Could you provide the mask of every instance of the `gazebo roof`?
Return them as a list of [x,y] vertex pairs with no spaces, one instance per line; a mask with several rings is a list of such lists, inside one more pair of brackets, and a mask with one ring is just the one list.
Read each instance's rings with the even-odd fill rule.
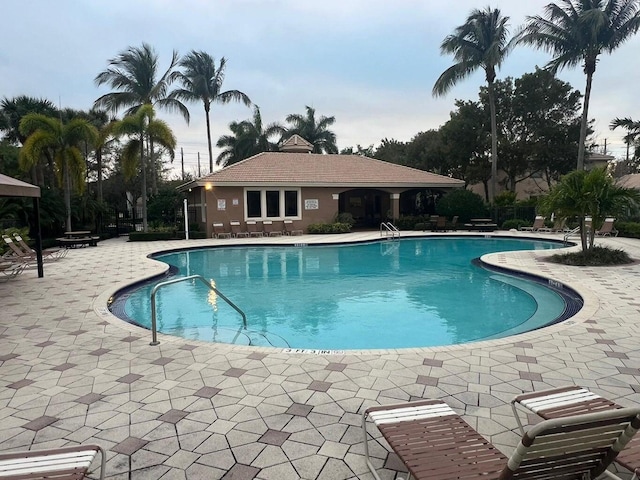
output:
[[0,196],[5,197],[41,197],[40,187],[27,183],[5,175],[0,174]]

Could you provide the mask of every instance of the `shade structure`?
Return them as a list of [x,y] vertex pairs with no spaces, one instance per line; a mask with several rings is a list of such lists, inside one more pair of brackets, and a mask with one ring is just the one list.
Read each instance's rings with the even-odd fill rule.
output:
[[44,275],[43,267],[41,234],[39,210],[39,199],[41,195],[40,187],[27,183],[5,175],[0,174],[0,197],[29,197],[33,198],[34,210],[36,226],[36,250],[38,277],[42,278]]

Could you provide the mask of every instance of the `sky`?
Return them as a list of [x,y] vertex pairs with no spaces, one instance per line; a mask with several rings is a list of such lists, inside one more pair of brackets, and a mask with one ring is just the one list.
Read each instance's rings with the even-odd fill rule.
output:
[[[477,100],[479,87],[485,84],[483,70],[458,83],[443,97],[434,98],[430,92],[438,76],[453,63],[452,57],[439,54],[441,41],[463,23],[472,9],[497,8],[508,18],[511,33],[524,23],[527,15],[542,15],[548,0],[467,0],[445,1],[411,0],[148,0],[3,0],[0,7],[4,20],[0,35],[0,99],[24,95],[47,99],[62,107],[89,110],[98,97],[113,90],[107,85],[96,87],[94,80],[122,50],[148,43],[158,52],[161,73],[168,68],[173,49],[184,55],[192,50],[204,50],[217,59],[228,59],[223,90],[237,89],[247,94],[255,105],[259,106],[264,124],[276,121],[284,124],[288,113],[304,114],[306,105],[314,108],[317,116],[334,116],[336,120],[331,129],[335,132],[339,149],[357,145],[377,147],[384,138],[408,141],[419,132],[438,128],[448,120],[456,99]],[[637,87],[640,77],[640,33],[611,54],[601,54],[594,79],[588,117],[594,119],[595,141],[610,154],[625,157],[624,131],[608,129],[614,117],[640,118],[640,98]],[[180,169],[180,149],[184,152],[185,171],[196,174],[199,154],[202,174],[209,172],[204,111],[201,103],[188,104],[191,115],[189,126],[179,115],[158,111],[158,116],[167,121],[177,137],[176,172]],[[551,57],[545,52],[519,45],[498,70],[498,79],[517,78],[547,64]],[[229,132],[228,123],[252,118],[252,110],[245,105],[235,104],[213,104],[211,112],[213,143]],[[559,72],[558,77],[583,93],[586,79],[580,67]],[[214,158],[220,152],[214,147]]]

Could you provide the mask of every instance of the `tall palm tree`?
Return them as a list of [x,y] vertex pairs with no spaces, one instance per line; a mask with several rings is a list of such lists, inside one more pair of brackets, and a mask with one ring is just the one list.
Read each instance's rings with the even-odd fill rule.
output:
[[480,68],[484,70],[488,88],[491,128],[491,176],[489,197],[492,201],[496,194],[497,170],[498,159],[497,152],[497,124],[494,85],[497,70],[511,51],[514,41],[508,39],[509,33],[507,23],[510,17],[503,17],[499,9],[492,9],[488,7],[484,10],[473,9],[464,24],[456,28],[453,34],[446,37],[440,46],[442,54],[452,54],[456,63],[443,72],[436,81],[432,90],[433,96],[440,96],[445,94],[459,81],[466,78]]
[[546,67],[555,74],[559,69],[576,66],[582,64],[586,79],[577,164],[578,171],[584,169],[585,146],[588,122],[588,111],[593,78],[600,52],[611,53],[634,34],[640,26],[640,0],[560,0],[558,4],[550,3],[545,8],[545,16],[527,17],[527,23],[518,36],[518,42],[532,45],[550,52],[553,57]]
[[39,114],[28,114],[21,119],[20,126],[20,133],[27,137],[21,150],[19,159],[21,168],[26,171],[39,162],[45,151],[50,151],[53,157],[59,183],[63,184],[66,213],[66,227],[68,231],[72,230],[71,217],[71,190],[74,185],[79,192],[84,189],[85,160],[79,147],[82,141],[94,143],[97,137],[97,132],[94,126],[84,119],[77,118],[65,123],[58,119]]
[[229,165],[250,157],[259,153],[278,150],[278,144],[269,140],[271,137],[284,134],[284,128],[276,122],[270,124],[265,127],[263,125],[260,111],[258,106],[255,106],[252,120],[245,120],[241,122],[233,122],[229,125],[232,135],[225,135],[219,138],[217,146],[224,149],[217,157],[217,165]]
[[148,160],[145,155],[145,139],[152,139],[167,150],[172,159],[176,145],[176,139],[166,122],[155,118],[155,112],[152,104],[145,104],[134,113],[125,117],[112,125],[112,132],[115,137],[128,136],[129,138],[123,149],[121,160],[126,179],[132,178],[140,172],[142,185],[141,190],[143,231],[148,231],[147,212],[147,176]]
[[213,160],[210,121],[210,110],[212,102],[224,104],[234,101],[242,102],[247,106],[251,106],[251,101],[246,94],[238,90],[221,91],[226,69],[226,60],[223,56],[217,68],[213,57],[204,51],[193,50],[178,63],[185,70],[176,73],[175,78],[181,83],[183,88],[174,90],[170,97],[190,102],[203,102],[206,120],[210,172],[213,172]]
[[636,138],[640,137],[640,121],[635,121],[628,117],[624,118],[615,118],[610,124],[610,129],[614,130],[618,127],[624,128],[627,132],[624,138],[626,145],[626,161],[630,160],[629,159],[629,155],[630,145],[634,142]]
[[[179,54],[174,50],[170,64],[166,71],[158,79],[158,54],[150,45],[143,43],[141,47],[129,47],[115,57],[109,60],[109,67],[97,75],[94,81],[98,87],[106,83],[116,91],[103,95],[94,102],[94,107],[104,108],[114,113],[123,108],[128,109],[123,113],[128,116],[136,112],[142,105],[149,104],[166,111],[180,113],[188,124],[191,117],[186,106],[178,99],[172,96],[168,92],[169,87],[175,78],[175,69],[179,61]],[[153,177],[153,191],[157,193],[157,184],[156,163],[153,154],[150,160]],[[154,153],[153,141],[149,141],[150,152]]]
[[290,123],[291,127],[286,130],[287,135],[297,134],[313,145],[313,153],[338,153],[335,134],[327,128],[335,123],[335,116],[330,117],[322,116],[317,121],[315,117],[315,109],[306,105],[306,115],[296,114],[289,114],[286,118],[286,122]]

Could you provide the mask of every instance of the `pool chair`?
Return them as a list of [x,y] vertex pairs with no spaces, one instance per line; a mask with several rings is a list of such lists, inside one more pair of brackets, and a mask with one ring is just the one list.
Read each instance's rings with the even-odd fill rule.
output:
[[232,234],[228,231],[226,231],[223,223],[213,223],[213,237],[218,239],[227,238],[231,238]]
[[[48,260],[55,261],[66,256],[69,249],[57,247],[52,248],[44,249],[42,251],[43,260],[46,261]],[[31,248],[23,239],[19,234],[14,234],[14,239],[18,243],[25,253],[35,256],[37,252]]]
[[99,479],[104,480],[106,460],[104,451],[99,445],[79,445],[74,446],[0,454],[0,478],[15,479],[76,479],[80,480],[89,474],[90,467],[97,454],[101,454],[100,470]]
[[20,274],[27,267],[27,263],[23,262],[0,261],[0,273],[2,273],[1,279],[5,280],[13,278]]
[[606,218],[603,223],[602,227],[598,230],[595,231],[595,235],[600,237],[611,236],[617,237],[618,231],[614,228],[613,224],[615,220],[614,218]]
[[542,228],[543,232],[545,228],[544,217],[539,215],[535,217],[534,222],[532,226],[526,226],[520,227],[520,231],[527,231],[534,232],[541,231]]
[[10,249],[10,251],[6,252],[3,256],[4,259],[28,264],[32,264],[36,262],[36,255],[37,254],[23,251],[18,245],[17,246],[9,236],[3,234],[3,239],[4,241]]
[[258,229],[259,228],[256,221],[247,221],[246,224],[247,230],[249,233],[250,237],[263,237],[264,235],[263,231]]
[[277,230],[277,229],[271,220],[266,220],[261,223],[263,223],[264,233],[268,236],[270,237],[275,236],[281,236],[282,234],[282,230]]
[[[579,386],[567,386],[552,389],[533,392],[517,396],[511,400],[512,409],[520,431],[525,432],[518,410],[524,410],[534,414],[544,420],[567,417],[572,415],[624,409],[623,407],[586,389]],[[630,441],[628,447],[617,456],[615,461],[624,468],[634,473],[634,480],[640,475],[640,437],[636,436]]]
[[506,456],[468,424],[445,403],[439,400],[424,400],[401,404],[371,407],[361,415],[366,463],[374,478],[380,480],[369,454],[369,437],[366,418],[370,418],[383,437],[407,468],[410,476],[416,480],[465,479],[499,480],[514,479],[550,479],[577,480],[594,479],[602,475],[613,475],[606,470],[640,427],[640,407],[605,411],[542,421],[526,432],[510,457]]
[[249,237],[249,232],[241,230],[241,225],[239,221],[232,221],[230,222],[231,232],[231,236],[237,238],[245,238]]
[[283,223],[283,230],[285,235],[295,236],[304,234],[302,229],[294,229],[292,220],[284,220]]

